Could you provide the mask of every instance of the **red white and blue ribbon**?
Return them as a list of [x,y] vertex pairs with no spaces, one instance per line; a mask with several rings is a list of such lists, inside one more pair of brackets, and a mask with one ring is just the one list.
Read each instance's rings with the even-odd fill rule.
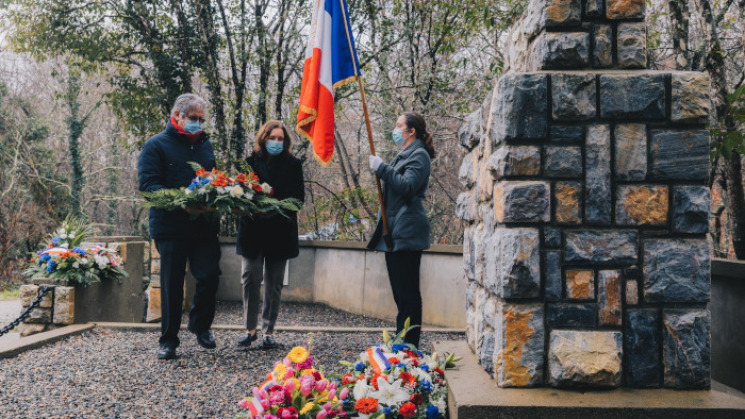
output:
[[390,363],[383,354],[379,347],[375,346],[367,349],[368,358],[370,363],[375,371],[380,374],[385,370],[392,368]]

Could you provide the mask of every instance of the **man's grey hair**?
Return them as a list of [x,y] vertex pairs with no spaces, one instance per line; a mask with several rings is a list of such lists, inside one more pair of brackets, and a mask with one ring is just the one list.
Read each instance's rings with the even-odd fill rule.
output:
[[199,96],[195,94],[191,93],[186,93],[178,96],[175,102],[171,111],[171,116],[174,116],[175,111],[178,110],[182,116],[188,115],[189,112],[192,111],[202,110],[206,108],[207,102]]

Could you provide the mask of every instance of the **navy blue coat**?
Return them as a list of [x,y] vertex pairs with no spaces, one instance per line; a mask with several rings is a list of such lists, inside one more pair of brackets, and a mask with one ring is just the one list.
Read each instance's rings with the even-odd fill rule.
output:
[[[195,177],[195,172],[187,162],[196,162],[209,171],[216,165],[212,144],[204,132],[195,143],[191,144],[187,136],[178,132],[169,121],[165,130],[147,140],[138,158],[139,191],[150,192],[166,188],[171,189],[188,186]],[[201,239],[217,237],[218,224],[203,214],[191,221],[189,214],[182,210],[166,211],[162,209],[150,208],[149,215],[150,236],[154,239]]]
[[382,251],[415,251],[424,250],[430,247],[430,224],[423,205],[429,181],[431,166],[431,160],[421,140],[417,139],[404,149],[389,163],[383,163],[378,167],[376,174],[383,182],[383,199],[385,204],[387,219],[394,246],[392,250],[387,248],[382,238],[383,232],[381,218],[379,214],[377,227],[367,248]]
[[[242,217],[239,221],[236,250],[237,254],[250,258],[255,258],[260,252],[265,257],[276,259],[289,259],[299,255],[297,212],[289,212],[289,219],[281,215],[263,216],[258,215],[253,218]],[[254,170],[261,182],[265,182],[272,186],[274,193],[273,197],[279,199],[294,198],[304,201],[304,184],[302,166],[302,162],[291,155],[283,153],[270,161],[255,154],[248,157],[247,162]]]

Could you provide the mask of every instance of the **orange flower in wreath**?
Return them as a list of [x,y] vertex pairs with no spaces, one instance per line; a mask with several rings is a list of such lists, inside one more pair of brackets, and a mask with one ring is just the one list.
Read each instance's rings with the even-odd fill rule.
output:
[[378,409],[378,400],[371,398],[362,398],[355,403],[355,409],[359,412],[365,414],[370,414],[376,412]]

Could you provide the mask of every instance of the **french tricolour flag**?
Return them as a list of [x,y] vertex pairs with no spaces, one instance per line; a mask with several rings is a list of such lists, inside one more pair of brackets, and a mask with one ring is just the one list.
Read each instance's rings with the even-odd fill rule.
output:
[[314,8],[309,40],[306,50],[297,124],[297,131],[312,143],[315,157],[325,167],[329,166],[334,150],[334,90],[342,85],[356,80],[359,76],[359,66],[345,0],[313,0]]

